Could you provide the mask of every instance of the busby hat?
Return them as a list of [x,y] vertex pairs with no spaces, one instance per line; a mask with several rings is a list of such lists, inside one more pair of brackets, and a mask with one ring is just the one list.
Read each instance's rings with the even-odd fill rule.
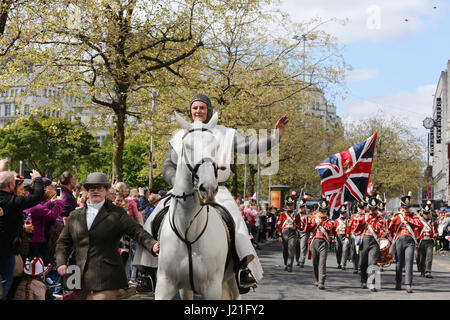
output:
[[293,197],[291,196],[289,196],[286,200],[286,205],[289,206],[295,205],[295,202]]
[[341,205],[339,209],[339,213],[342,214],[346,214],[347,212],[347,203],[345,203]]
[[423,213],[430,213],[432,208],[431,207],[431,203],[432,202],[428,201],[427,202],[423,209]]
[[384,201],[379,201],[378,206],[378,210],[382,210],[381,211],[385,210],[385,205]]
[[326,198],[322,197],[320,201],[318,203],[318,207],[319,211],[323,212],[327,212],[329,207],[329,205],[328,198]]
[[366,206],[365,205],[364,201],[358,201],[357,203],[357,207],[361,209],[362,209]]
[[378,208],[379,200],[375,197],[370,197],[368,202],[368,206],[370,210],[377,210]]
[[401,197],[400,202],[401,207],[406,208],[410,208],[411,206],[411,195],[409,195]]
[[363,202],[366,207],[369,203],[369,201],[371,197],[369,195],[365,195],[363,199]]

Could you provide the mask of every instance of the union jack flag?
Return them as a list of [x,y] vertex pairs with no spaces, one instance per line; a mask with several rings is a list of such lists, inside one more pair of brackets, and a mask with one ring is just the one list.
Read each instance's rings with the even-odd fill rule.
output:
[[360,143],[353,146],[346,151],[337,153],[327,158],[320,164],[314,167],[321,178],[321,192],[324,197],[329,197],[329,211],[333,219],[337,218],[339,214],[337,211],[343,202],[361,201],[367,193],[374,153],[378,130],[372,136]]

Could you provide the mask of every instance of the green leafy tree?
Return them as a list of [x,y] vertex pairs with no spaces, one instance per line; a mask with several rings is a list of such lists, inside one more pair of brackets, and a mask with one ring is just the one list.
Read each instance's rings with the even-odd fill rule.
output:
[[27,116],[10,123],[0,130],[0,149],[3,157],[9,157],[11,169],[19,169],[19,161],[22,160],[25,168],[34,169],[49,177],[57,176],[65,170],[72,170],[76,172],[78,166],[95,163],[99,161],[93,153],[99,146],[92,134],[87,130],[81,122],[72,122],[66,119],[56,118],[43,114],[36,116]]

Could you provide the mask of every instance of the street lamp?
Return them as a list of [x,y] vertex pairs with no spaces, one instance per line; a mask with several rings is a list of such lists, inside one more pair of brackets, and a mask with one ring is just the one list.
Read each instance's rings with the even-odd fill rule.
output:
[[309,40],[315,40],[316,38],[317,37],[313,34],[309,34],[305,33],[301,35],[295,35],[294,34],[293,39],[299,41],[303,41],[303,81],[305,84],[306,68],[306,41]]

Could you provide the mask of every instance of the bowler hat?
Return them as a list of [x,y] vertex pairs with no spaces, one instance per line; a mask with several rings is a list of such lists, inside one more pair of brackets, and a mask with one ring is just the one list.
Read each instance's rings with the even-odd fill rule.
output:
[[111,185],[108,180],[107,176],[103,173],[99,172],[95,172],[88,175],[85,184],[84,182],[84,186],[87,190],[89,187],[89,185],[104,185],[106,189],[108,189],[112,186]]

